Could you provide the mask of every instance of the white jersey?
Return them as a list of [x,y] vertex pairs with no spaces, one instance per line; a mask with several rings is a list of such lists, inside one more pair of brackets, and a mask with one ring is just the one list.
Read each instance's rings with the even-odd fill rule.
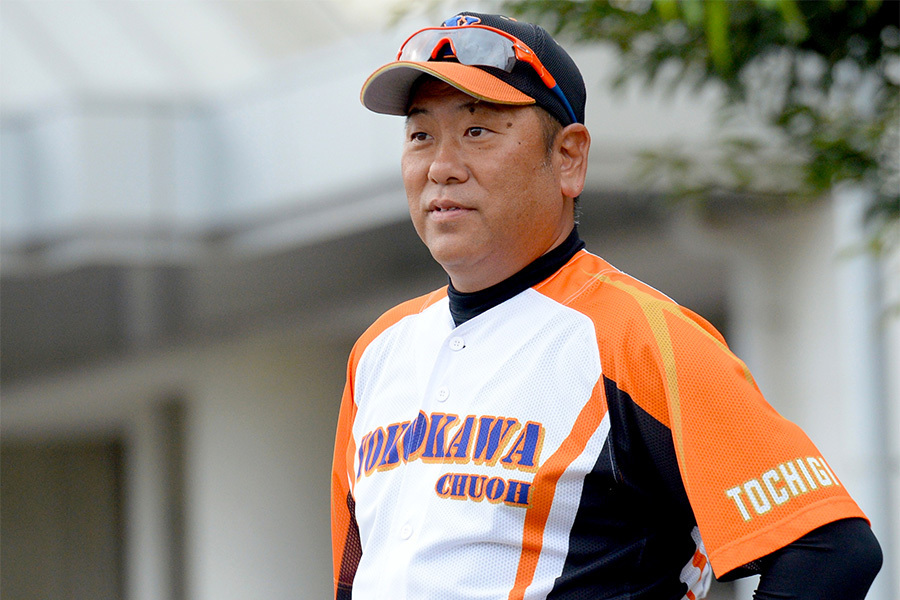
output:
[[[765,405],[745,367],[730,353],[718,333],[698,317],[583,250],[548,279],[455,326],[444,289],[402,305],[382,317],[359,341],[351,358],[336,445],[332,486],[336,597],[399,599],[598,598],[701,598],[711,575],[708,559],[721,574],[759,558],[824,523],[861,514],[804,434]],[[769,444],[751,465],[742,459],[748,440],[710,425],[726,426],[730,418],[754,434],[764,432]],[[710,389],[724,408],[710,411]]]

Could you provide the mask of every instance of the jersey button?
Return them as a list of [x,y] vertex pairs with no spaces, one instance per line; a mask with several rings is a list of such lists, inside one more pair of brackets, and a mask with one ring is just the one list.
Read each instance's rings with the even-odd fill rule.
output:
[[454,337],[449,341],[449,346],[451,350],[456,351],[462,350],[465,346],[464,338],[460,337]]
[[437,399],[439,402],[443,402],[447,400],[450,394],[449,388],[445,386],[442,387],[437,390]]
[[401,527],[399,533],[400,537],[405,540],[410,538],[412,534],[412,528],[410,524],[406,524]]

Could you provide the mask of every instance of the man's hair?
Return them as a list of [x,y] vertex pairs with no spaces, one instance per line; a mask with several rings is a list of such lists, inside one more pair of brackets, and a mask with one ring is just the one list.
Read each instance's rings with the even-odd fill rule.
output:
[[537,112],[539,117],[547,158],[551,155],[556,136],[563,128],[562,124],[552,115],[547,111],[540,107],[535,106],[534,108]]
[[[545,164],[549,165],[553,150],[556,137],[563,127],[559,120],[547,111],[540,107],[534,105],[533,109],[537,111],[540,123],[543,139],[545,146]],[[574,198],[574,206],[575,220],[577,225],[581,213],[580,208],[580,196]]]

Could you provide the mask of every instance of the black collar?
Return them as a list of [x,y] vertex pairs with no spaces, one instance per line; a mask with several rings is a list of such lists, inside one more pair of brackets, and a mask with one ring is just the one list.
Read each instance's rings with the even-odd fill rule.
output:
[[474,292],[466,293],[457,291],[450,282],[448,292],[450,311],[456,326],[496,306],[546,279],[558,270],[586,245],[578,235],[577,226],[560,245],[540,257],[512,276],[488,288]]

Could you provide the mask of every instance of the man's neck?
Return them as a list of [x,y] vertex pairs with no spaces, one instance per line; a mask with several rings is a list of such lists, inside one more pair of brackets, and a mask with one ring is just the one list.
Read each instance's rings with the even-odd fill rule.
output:
[[475,292],[467,293],[456,290],[451,280],[448,290],[450,309],[454,322],[458,326],[470,319],[496,306],[546,279],[569,261],[584,245],[577,232],[578,228],[574,227],[563,242],[510,277],[490,287]]

